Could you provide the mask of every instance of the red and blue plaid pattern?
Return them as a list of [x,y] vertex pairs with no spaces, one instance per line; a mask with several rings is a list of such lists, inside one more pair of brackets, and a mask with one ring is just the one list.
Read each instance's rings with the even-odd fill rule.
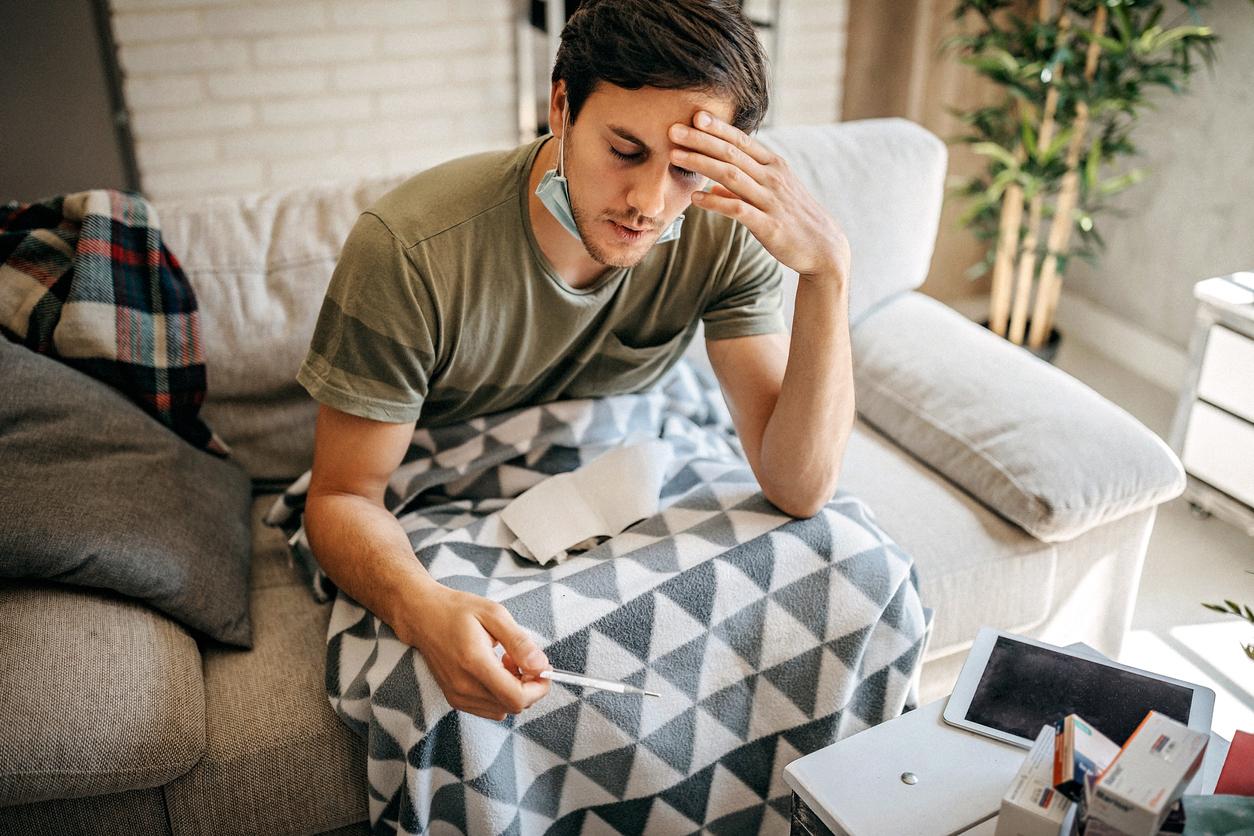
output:
[[226,448],[197,415],[206,395],[206,373],[196,298],[180,266],[162,242],[160,228],[150,204],[138,194],[98,189],[27,204],[9,203],[0,208],[0,331],[11,340],[58,359],[116,388],[194,446],[224,455]]

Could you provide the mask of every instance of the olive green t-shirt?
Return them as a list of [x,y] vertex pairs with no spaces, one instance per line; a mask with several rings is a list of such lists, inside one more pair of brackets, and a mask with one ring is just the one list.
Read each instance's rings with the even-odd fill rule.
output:
[[530,224],[527,189],[531,166],[543,139],[516,149],[461,158],[416,175],[382,198],[360,217],[346,242],[323,303],[310,348],[297,379],[320,402],[355,415],[388,422],[417,421],[420,427],[445,425],[505,409],[560,400],[647,391],[678,361],[703,319],[708,340],[783,332],[780,266],[742,225],[694,206],[687,211],[680,239],[654,246],[636,267],[611,269],[592,286],[576,291],[563,282],[543,255]]

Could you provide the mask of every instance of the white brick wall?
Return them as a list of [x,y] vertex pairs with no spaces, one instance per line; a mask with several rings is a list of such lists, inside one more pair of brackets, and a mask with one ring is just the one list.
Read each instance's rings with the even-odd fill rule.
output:
[[[466,153],[514,145],[517,135],[514,67],[513,0],[110,0],[143,188],[156,199],[257,191],[321,180],[416,170]],[[781,56],[775,69],[775,124],[835,122],[843,72],[846,0],[782,0]]]
[[848,8],[848,0],[780,0],[780,51],[773,73],[773,125],[824,124],[839,121],[844,74]]

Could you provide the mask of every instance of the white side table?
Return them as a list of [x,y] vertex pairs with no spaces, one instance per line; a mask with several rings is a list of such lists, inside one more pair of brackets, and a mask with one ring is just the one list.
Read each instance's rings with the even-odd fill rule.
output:
[[[1001,800],[1028,751],[946,725],[942,717],[946,697],[792,762],[784,769],[785,780],[793,791],[791,836],[994,836]],[[1187,793],[1212,794],[1227,755],[1229,742],[1212,731],[1201,771]],[[912,783],[902,782],[903,767],[912,770]]]
[[1169,442],[1184,464],[1189,479],[1184,496],[1198,512],[1217,516],[1254,536],[1254,271],[1202,281],[1195,285],[1196,313],[1190,341],[1188,372],[1181,390]]
[[947,725],[942,718],[948,696],[792,762],[784,770],[784,779],[794,791],[791,836],[938,836],[961,833],[965,836],[991,836],[1002,798],[1027,754],[1027,750]]

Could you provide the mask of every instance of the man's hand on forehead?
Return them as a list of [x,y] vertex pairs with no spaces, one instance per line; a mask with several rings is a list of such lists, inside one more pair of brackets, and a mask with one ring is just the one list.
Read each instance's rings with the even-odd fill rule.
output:
[[785,161],[744,132],[704,111],[697,112],[692,127],[677,123],[670,127],[670,139],[681,148],[671,150],[671,163],[716,181],[709,193],[697,191],[691,196],[695,204],[734,219],[747,228],[777,260],[806,277],[837,276],[847,279],[849,268],[849,245],[839,226],[798,180]]

